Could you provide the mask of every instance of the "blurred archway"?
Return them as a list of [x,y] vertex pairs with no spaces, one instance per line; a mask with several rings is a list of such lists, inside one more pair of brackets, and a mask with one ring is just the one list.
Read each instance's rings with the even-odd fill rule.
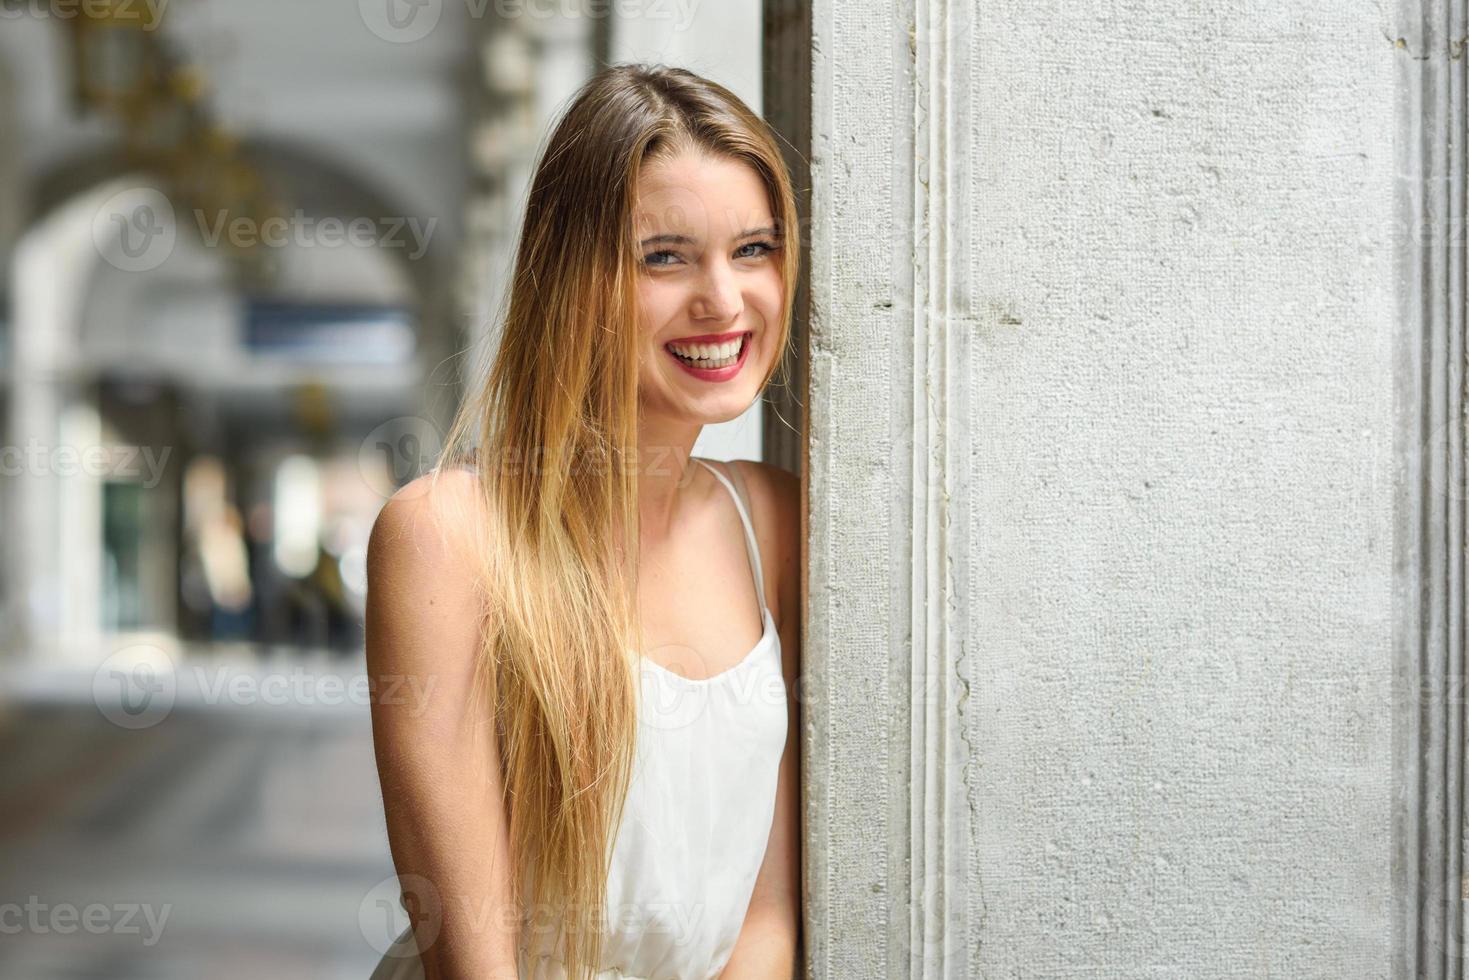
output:
[[[26,587],[10,604],[8,637],[32,654],[95,662],[116,642],[144,640],[168,648],[211,640],[350,649],[357,645],[365,537],[381,499],[425,461],[457,394],[446,371],[441,400],[423,405],[430,370],[463,344],[453,313],[431,300],[449,293],[433,220],[420,220],[351,170],[299,146],[262,140],[245,145],[241,154],[285,208],[264,219],[189,206],[151,174],[106,172],[114,158],[92,152],[51,169],[41,180],[13,259],[9,429],[25,479],[9,481],[7,512],[19,534],[7,552],[11,580]],[[316,530],[314,561],[282,559],[283,520]],[[231,581],[229,568],[250,570],[248,582]],[[214,477],[186,480],[195,466]],[[415,447],[410,459],[396,454],[399,445]]]

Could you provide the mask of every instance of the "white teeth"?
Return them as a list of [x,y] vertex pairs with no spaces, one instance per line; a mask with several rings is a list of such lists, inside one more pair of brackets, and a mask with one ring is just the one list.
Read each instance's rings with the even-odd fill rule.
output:
[[708,359],[694,359],[680,355],[674,355],[684,362],[701,369],[715,369],[732,365],[739,361],[738,353],[724,358]]
[[733,355],[725,358],[698,361],[695,366],[706,369],[716,369],[732,365],[737,362],[738,357]]
[[667,345],[669,349],[687,359],[695,359],[714,363],[706,366],[718,366],[718,362],[725,361],[738,355],[744,340],[743,336],[722,344],[697,343],[693,344],[676,343],[672,342]]

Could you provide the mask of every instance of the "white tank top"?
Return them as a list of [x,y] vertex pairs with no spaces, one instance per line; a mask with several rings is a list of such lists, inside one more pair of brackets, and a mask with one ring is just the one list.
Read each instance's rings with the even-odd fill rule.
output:
[[[766,602],[759,549],[747,509],[729,479],[703,459],[693,457],[712,472],[730,493],[742,523],[763,625],[762,636],[740,662],[719,674],[701,679],[687,679],[640,655],[639,727],[633,773],[613,849],[607,893],[607,931],[597,980],[713,980],[726,965],[740,932],[772,828],[778,768],[787,737],[788,705],[779,636]],[[370,980],[409,980],[423,976],[412,949],[411,930],[405,930]],[[521,978],[565,980],[565,970],[544,944],[531,940],[518,965]]]

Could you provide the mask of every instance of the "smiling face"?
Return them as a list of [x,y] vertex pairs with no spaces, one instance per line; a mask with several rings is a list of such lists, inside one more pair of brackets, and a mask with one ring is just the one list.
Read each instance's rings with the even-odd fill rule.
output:
[[637,297],[641,332],[640,401],[644,416],[660,416],[670,421],[702,425],[730,420],[740,415],[754,401],[778,351],[776,345],[784,295],[779,237],[764,184],[749,165],[726,157],[684,152],[647,163],[638,177],[634,235],[640,263]]

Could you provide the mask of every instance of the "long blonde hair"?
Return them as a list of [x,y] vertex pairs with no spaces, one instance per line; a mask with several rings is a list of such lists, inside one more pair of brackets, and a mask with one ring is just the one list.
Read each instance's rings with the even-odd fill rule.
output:
[[[498,349],[483,384],[461,403],[434,473],[465,465],[477,471],[486,528],[475,543],[487,610],[474,687],[481,704],[493,712],[501,759],[517,905],[523,918],[550,912],[558,953],[572,978],[590,975],[601,957],[610,858],[636,754],[636,573],[638,538],[638,410],[639,322],[636,302],[639,261],[633,228],[638,174],[646,163],[690,149],[748,164],[764,183],[782,241],[783,312],[769,339],[777,352],[786,352],[799,262],[800,229],[788,170],[768,126],[727,89],[680,68],[616,64],[591,78],[570,103],[545,146],[530,187]],[[762,378],[762,388],[786,360],[777,356]]]

